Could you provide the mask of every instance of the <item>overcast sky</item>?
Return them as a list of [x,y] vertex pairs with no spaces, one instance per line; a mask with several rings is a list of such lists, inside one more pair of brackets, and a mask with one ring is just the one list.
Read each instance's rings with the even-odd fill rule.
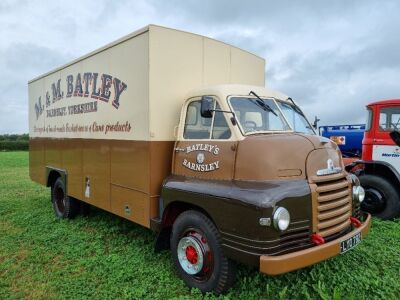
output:
[[321,120],[320,124],[363,123],[365,118],[365,105],[373,100],[395,98],[400,98],[400,1],[249,1],[205,1],[111,1],[107,0],[85,1],[32,1],[24,0],[18,1],[0,0],[0,133],[28,133],[28,117],[27,112],[28,96],[27,81],[151,23],[188,31],[211,37],[250,51],[266,59],[266,85],[270,88],[282,91],[297,101],[311,120],[316,114]]

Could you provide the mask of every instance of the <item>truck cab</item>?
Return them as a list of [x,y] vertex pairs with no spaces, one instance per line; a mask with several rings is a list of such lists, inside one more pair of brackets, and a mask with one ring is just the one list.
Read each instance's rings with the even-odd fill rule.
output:
[[359,176],[362,186],[365,188],[366,194],[365,200],[362,205],[362,209],[369,212],[383,219],[391,219],[400,216],[400,199],[399,195],[400,191],[400,145],[394,141],[393,134],[400,130],[400,100],[394,99],[374,102],[367,105],[368,117],[362,145],[362,160],[352,164],[346,169],[351,170]]
[[386,101],[374,102],[367,106],[368,115],[367,126],[363,141],[362,159],[370,161],[370,160],[381,161],[385,162],[392,166],[396,171],[400,171],[400,151],[399,147],[390,136],[391,132],[400,130],[400,100],[388,100]]
[[[164,181],[159,205],[161,219],[153,219],[153,226],[159,231],[158,246],[162,248],[161,241],[167,241],[165,247],[170,249],[179,273],[189,286],[195,286],[203,290],[208,281],[213,260],[220,256],[220,251],[230,259],[255,266],[263,273],[277,275],[310,265],[346,251],[367,235],[371,217],[360,213],[359,204],[363,196],[363,191],[355,177],[345,171],[340,151],[335,143],[326,138],[318,136],[297,104],[284,94],[261,87],[235,84],[213,86],[194,90],[189,93],[182,109],[174,150],[171,175]],[[215,237],[204,225],[206,218],[218,229],[219,249],[210,245]]]
[[[257,153],[259,149],[245,149],[249,156],[252,151],[256,156],[251,159],[242,149],[247,144],[252,145],[253,141],[260,140],[267,135],[270,136],[281,137],[294,132],[315,136],[315,132],[299,108],[283,94],[258,87],[241,85],[220,85],[204,89],[198,89],[191,92],[182,108],[173,164],[173,174],[199,178],[226,180],[243,179],[251,180],[276,179],[289,176],[304,176],[305,172],[303,162],[289,163],[290,171],[285,170],[285,163],[281,162],[279,170],[270,166],[258,166],[251,161],[263,160],[263,154],[267,154],[266,159],[271,160],[271,155],[277,150],[270,147],[263,153]],[[209,116],[202,115],[202,105],[205,99],[209,101]],[[264,174],[267,167],[272,174]],[[260,99],[252,94],[263,95]],[[341,164],[338,159],[335,164]],[[253,171],[258,169],[258,173]]]

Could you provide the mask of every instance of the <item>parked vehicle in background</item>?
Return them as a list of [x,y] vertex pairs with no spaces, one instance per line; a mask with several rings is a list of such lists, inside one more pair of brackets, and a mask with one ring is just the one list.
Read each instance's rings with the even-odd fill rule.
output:
[[349,124],[345,125],[339,125],[319,126],[319,134],[334,141],[339,147],[341,151],[343,157],[350,157],[348,158],[356,157],[360,158],[362,151],[362,142],[364,134],[365,128],[365,124]]
[[400,127],[400,98],[393,100],[385,100],[371,103],[367,105],[368,117],[362,144],[362,160],[354,162],[346,167],[347,170],[356,174],[365,190],[365,199],[361,205],[362,210],[369,212],[378,217],[384,219],[392,219],[400,216],[400,144],[398,139]]
[[371,218],[369,214],[360,214],[359,205],[363,198],[363,190],[356,177],[345,171],[339,149],[335,143],[316,135],[300,108],[287,95],[265,88],[265,61],[260,57],[221,42],[186,32],[151,25],[29,82],[30,166],[30,177],[36,182],[51,187],[51,198],[56,215],[61,218],[72,218],[86,202],[158,232],[156,250],[170,249],[177,272],[188,286],[219,293],[227,290],[234,283],[235,261],[255,266],[263,273],[273,275],[287,272],[311,265],[347,251],[359,243],[368,233]]

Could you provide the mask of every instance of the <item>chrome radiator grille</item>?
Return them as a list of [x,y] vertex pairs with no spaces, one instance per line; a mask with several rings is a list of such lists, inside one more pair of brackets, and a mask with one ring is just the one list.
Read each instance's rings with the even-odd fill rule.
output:
[[318,234],[324,237],[328,237],[344,230],[350,226],[350,219],[352,211],[351,184],[344,173],[335,174],[322,176],[316,176],[311,178],[312,182],[310,186],[312,190],[313,222],[313,232]]

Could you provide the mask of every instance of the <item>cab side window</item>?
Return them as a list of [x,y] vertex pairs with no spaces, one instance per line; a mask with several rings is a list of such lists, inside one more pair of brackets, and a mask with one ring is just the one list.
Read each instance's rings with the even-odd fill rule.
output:
[[[184,139],[229,139],[231,136],[231,132],[229,127],[227,123],[223,112],[214,112],[212,118],[205,118],[201,117],[200,111],[201,101],[197,100],[191,102],[187,107],[185,123],[184,131],[183,135]],[[214,109],[218,110],[220,107],[218,103],[214,99]]]
[[211,131],[211,118],[207,119],[201,117],[200,113],[200,109],[201,101],[193,101],[188,105],[186,115],[185,126],[183,135],[185,139],[209,139]]
[[391,131],[400,129],[400,109],[397,107],[386,107],[381,109],[380,113],[379,122],[379,127],[381,131]]
[[382,112],[381,111],[379,121],[379,125],[381,130],[386,130],[388,128],[387,123],[387,114]]

